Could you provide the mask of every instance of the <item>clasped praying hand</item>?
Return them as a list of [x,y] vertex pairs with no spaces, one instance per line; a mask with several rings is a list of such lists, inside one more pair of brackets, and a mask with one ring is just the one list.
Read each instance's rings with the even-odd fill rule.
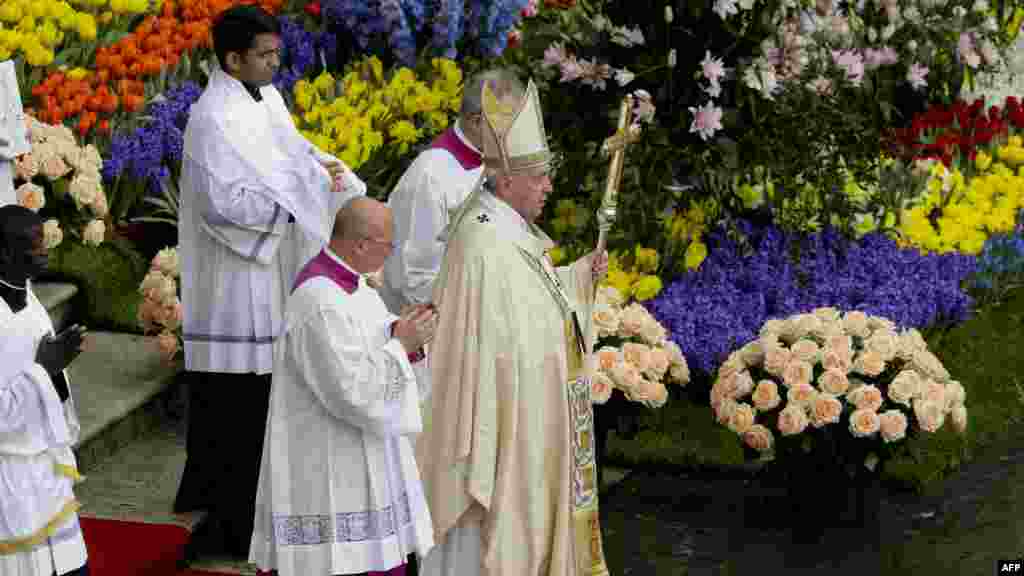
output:
[[393,335],[403,346],[410,353],[415,351],[432,341],[437,324],[437,316],[432,305],[428,304],[416,304],[405,309],[395,323],[393,331]]
[[595,283],[604,279],[607,274],[609,258],[606,250],[599,253],[596,250],[591,253],[591,266],[592,278]]

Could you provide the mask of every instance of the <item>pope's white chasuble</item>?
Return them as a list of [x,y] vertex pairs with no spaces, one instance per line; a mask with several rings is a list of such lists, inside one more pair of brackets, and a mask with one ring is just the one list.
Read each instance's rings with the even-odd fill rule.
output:
[[404,563],[409,553],[426,554],[433,544],[430,518],[415,462],[411,439],[422,428],[418,392],[408,354],[390,332],[396,317],[388,312],[376,291],[326,248],[299,273],[295,290],[288,302],[284,330],[277,343],[269,414],[262,459],[250,560],[264,570],[277,569],[280,576],[356,574],[388,570]]
[[0,298],[0,574],[7,576],[51,576],[54,572],[65,573],[81,567],[86,562],[86,550],[77,518],[78,505],[71,486],[79,477],[72,448],[80,430],[72,398],[61,402],[46,371],[34,361],[40,339],[52,333],[52,323],[45,309],[30,290],[25,308],[16,313]]
[[[587,328],[576,320],[590,317],[588,295],[593,291],[589,257],[555,270],[545,252],[553,245],[543,232],[527,223],[506,204],[484,190],[466,212],[451,238],[434,294],[441,315],[431,354],[433,384],[430,421],[417,446],[417,456],[439,545],[423,565],[422,576],[476,575],[495,576],[602,576],[608,573],[604,562],[598,512],[593,423],[589,381],[590,366],[580,341]],[[452,544],[476,558],[444,558]],[[479,547],[465,544],[467,533],[479,533]]]

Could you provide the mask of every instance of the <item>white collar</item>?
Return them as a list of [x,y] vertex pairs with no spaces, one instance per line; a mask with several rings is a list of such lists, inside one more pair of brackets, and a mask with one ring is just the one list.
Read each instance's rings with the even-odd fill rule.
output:
[[464,134],[461,128],[461,120],[457,119],[456,120],[453,126],[453,130],[456,136],[468,147],[473,151],[478,154],[482,155],[481,151],[474,146]]

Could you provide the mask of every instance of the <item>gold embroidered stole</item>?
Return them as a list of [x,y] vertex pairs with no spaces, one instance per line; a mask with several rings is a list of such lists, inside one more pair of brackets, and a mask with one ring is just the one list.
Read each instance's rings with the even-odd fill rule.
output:
[[580,322],[558,278],[557,273],[546,256],[541,260],[521,248],[525,258],[541,277],[565,316],[564,329],[568,367],[567,397],[570,419],[572,442],[572,467],[570,492],[572,496],[572,538],[575,557],[575,575],[580,576],[608,576],[609,572],[604,558],[599,516],[594,423],[590,380],[585,368],[585,348]]

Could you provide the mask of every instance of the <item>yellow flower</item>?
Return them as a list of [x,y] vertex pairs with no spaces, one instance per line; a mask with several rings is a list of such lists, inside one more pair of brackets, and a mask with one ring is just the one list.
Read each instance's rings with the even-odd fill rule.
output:
[[610,265],[609,268],[606,279],[607,284],[617,289],[622,294],[632,294],[632,279],[630,275],[620,269],[613,269]]
[[643,272],[653,272],[657,270],[659,262],[659,254],[655,249],[645,248],[639,245],[636,245],[634,259],[636,268]]
[[77,18],[77,24],[76,28],[78,34],[81,39],[88,41],[94,40],[97,36],[97,26],[95,20],[91,14],[83,13],[78,13]]
[[557,245],[552,248],[548,250],[548,255],[551,261],[554,266],[559,266],[564,261],[566,256],[565,251],[562,247]]
[[645,301],[654,298],[662,289],[662,283],[659,277],[654,275],[644,275],[632,286],[632,295],[639,301]]
[[700,266],[707,256],[707,247],[703,242],[697,241],[693,241],[687,248],[684,259],[685,265],[689,270],[695,270]]
[[0,22],[15,23],[20,21],[23,15],[20,3],[16,2],[4,2],[0,4]]
[[335,80],[333,76],[325,70],[313,81],[313,86],[323,98],[334,99],[335,85]]
[[81,80],[87,77],[90,73],[90,71],[86,69],[80,67],[76,67],[67,73],[67,77],[72,80]]
[[126,0],[125,6],[125,10],[130,13],[136,14],[140,14],[146,12],[149,8],[149,0]]
[[393,124],[389,130],[389,136],[397,141],[397,142],[406,144],[415,142],[419,136],[419,132],[414,125],[410,122],[403,120]]
[[988,154],[983,151],[979,151],[976,156],[975,160],[975,164],[978,169],[983,172],[988,169],[992,162],[992,157]]

